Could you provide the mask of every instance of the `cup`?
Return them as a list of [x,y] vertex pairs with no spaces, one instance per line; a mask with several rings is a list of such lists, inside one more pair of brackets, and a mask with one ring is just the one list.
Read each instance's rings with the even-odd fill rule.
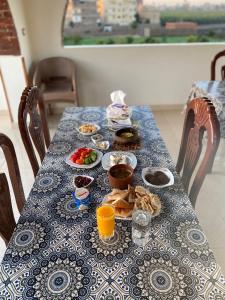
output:
[[148,242],[150,238],[150,233],[151,219],[152,217],[150,213],[146,211],[138,209],[136,209],[133,211],[132,218],[132,239],[134,243],[141,247],[144,247]]
[[98,229],[99,237],[104,241],[110,240],[114,236],[115,220],[115,211],[113,207],[109,205],[103,205],[99,207],[98,207],[96,211],[97,221],[97,225]]

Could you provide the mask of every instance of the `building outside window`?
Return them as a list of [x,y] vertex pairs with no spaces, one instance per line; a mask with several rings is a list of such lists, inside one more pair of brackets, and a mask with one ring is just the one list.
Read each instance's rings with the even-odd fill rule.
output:
[[225,0],[134,0],[68,0],[65,18],[63,35],[64,45],[90,45],[113,44],[134,44],[157,43],[181,43],[204,42],[224,42],[225,38]]

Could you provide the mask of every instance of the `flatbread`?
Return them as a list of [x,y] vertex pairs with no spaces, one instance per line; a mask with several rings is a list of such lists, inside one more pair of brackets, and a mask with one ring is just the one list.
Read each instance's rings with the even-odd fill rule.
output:
[[124,208],[133,209],[134,205],[133,203],[130,203],[126,201],[123,199],[120,199],[116,200],[112,202],[112,206],[120,208]]
[[128,189],[126,190],[113,189],[111,193],[107,195],[105,203],[112,205],[115,209],[116,216],[126,218],[132,215],[133,207],[147,211],[152,215],[156,216],[160,213],[161,209],[161,203],[160,199],[157,195],[150,193],[150,191],[141,186],[136,186],[135,188],[128,184]]

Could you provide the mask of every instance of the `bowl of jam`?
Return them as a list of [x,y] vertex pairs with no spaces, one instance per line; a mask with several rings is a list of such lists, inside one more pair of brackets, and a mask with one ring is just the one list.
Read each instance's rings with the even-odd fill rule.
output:
[[73,184],[75,188],[86,188],[91,185],[94,180],[94,178],[90,176],[84,175],[75,175],[73,178]]

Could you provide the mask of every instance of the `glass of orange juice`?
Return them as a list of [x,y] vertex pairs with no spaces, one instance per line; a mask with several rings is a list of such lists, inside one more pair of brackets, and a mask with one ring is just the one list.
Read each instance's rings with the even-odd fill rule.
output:
[[113,207],[109,205],[104,205],[99,207],[98,207],[96,211],[97,220],[97,224],[99,236],[103,241],[106,241],[112,238],[113,238],[114,234],[115,222],[115,211]]

